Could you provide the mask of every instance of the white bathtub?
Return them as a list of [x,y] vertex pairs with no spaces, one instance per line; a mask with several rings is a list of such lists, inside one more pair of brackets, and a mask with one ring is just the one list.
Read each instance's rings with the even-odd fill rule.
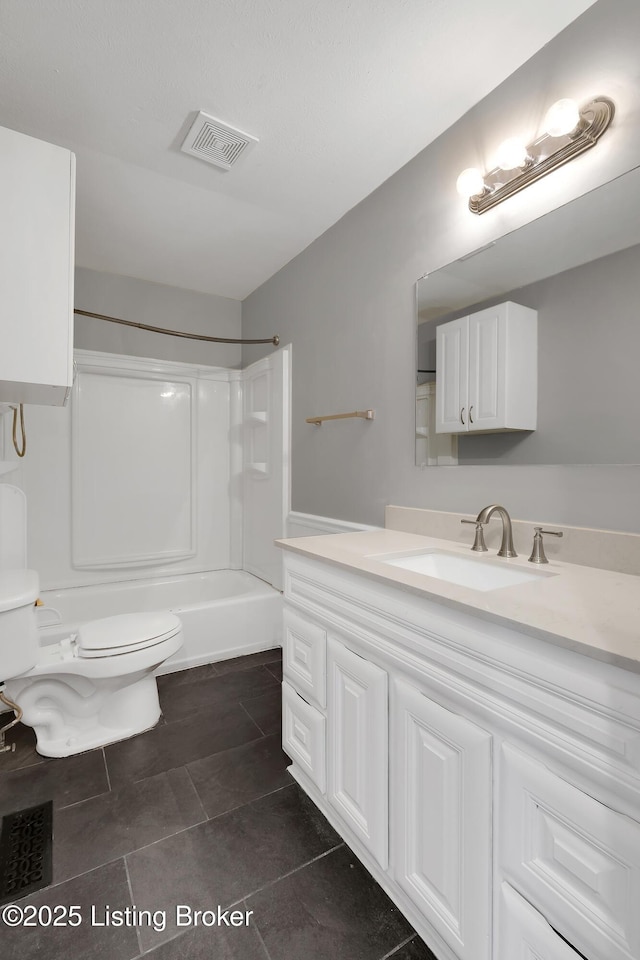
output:
[[125,613],[172,610],[183,623],[183,647],[161,666],[157,673],[167,673],[203,664],[272,648],[281,645],[281,623],[282,597],[278,591],[245,571],[222,570],[147,581],[143,580],[45,591],[40,595],[44,605],[38,608],[41,642],[46,644],[55,642],[75,631],[81,622]]

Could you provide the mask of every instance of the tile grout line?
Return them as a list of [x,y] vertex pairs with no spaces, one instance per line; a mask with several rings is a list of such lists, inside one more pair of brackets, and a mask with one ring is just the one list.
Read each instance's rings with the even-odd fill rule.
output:
[[254,718],[252,717],[242,701],[238,701],[239,706],[244,710],[248,717],[254,724],[260,732],[263,738],[267,736]]
[[[189,932],[197,929],[197,925],[192,925],[185,930],[179,932],[174,936],[169,939],[153,945],[145,950],[141,950],[139,956],[132,960],[142,960],[143,957],[148,957],[156,950],[160,951],[167,944],[173,943],[186,936]],[[259,929],[257,924],[254,919],[252,928],[255,932],[260,944],[263,948],[265,956],[263,960],[273,960],[268,950]],[[243,904],[246,912],[246,901],[238,901]]]
[[295,874],[301,870],[320,860],[339,849],[345,846],[345,842],[341,842],[317,856],[287,872],[281,876],[270,881],[240,898],[240,899],[229,905],[228,909],[231,910],[239,904],[268,889],[283,880]]
[[53,798],[54,806],[54,811],[59,811],[68,810],[81,805],[81,804],[105,797],[112,791],[108,789],[99,793],[93,794],[80,800],[76,800],[71,803],[56,805],[55,797]]
[[[216,665],[218,663],[221,665],[229,661],[219,661],[201,665],[215,668],[215,672],[211,676],[192,678],[194,679],[175,683],[175,687],[182,687],[194,684],[206,683],[210,679],[217,679],[253,670],[258,671],[263,668],[268,670],[271,666],[282,663],[282,657],[275,657],[272,659],[264,662],[247,664],[233,669],[224,670],[220,671]],[[185,673],[189,673],[191,669],[197,670],[198,667],[161,675],[158,679],[165,681],[160,686],[170,686],[171,682],[169,678]]]
[[[123,856],[123,862],[132,906],[135,906],[135,902],[133,892],[126,856]],[[139,928],[136,924],[135,931],[136,929],[136,937],[138,945],[138,952],[139,956],[143,951],[143,947]]]
[[[227,814],[235,812],[256,801],[272,796],[277,793],[287,789],[295,784],[292,778],[292,782],[284,785],[260,796],[224,811],[212,817],[207,817],[207,822],[214,822]],[[257,743],[260,742],[259,740],[251,742]]]
[[[176,769],[184,769],[188,779],[191,785],[205,819],[201,823],[210,820],[209,816],[205,808],[202,800],[188,768],[188,764],[186,764],[181,768]],[[195,826],[199,824],[194,824],[191,826]]]
[[105,770],[107,781],[108,788],[108,792],[112,792],[112,787],[111,782],[106,756],[104,745],[101,749]]
[[165,945],[172,943],[174,943],[183,937],[186,937],[188,933],[196,928],[196,926],[191,926],[179,932],[167,940],[164,940],[159,943],[154,944],[146,950],[141,950],[138,956],[131,960],[141,960],[145,957],[149,957],[152,953],[156,951],[160,952]]
[[[0,761],[0,779],[8,775],[22,771],[32,769],[33,767],[45,765],[46,761],[42,756],[36,753],[35,758],[25,762],[21,761],[19,765],[17,766],[6,769],[3,768]],[[8,754],[0,754],[0,757],[7,755]]]
[[[190,764],[200,762],[219,755],[228,751],[259,742],[260,740],[265,739],[265,736],[255,722],[256,721],[252,721],[256,727],[257,735],[252,739],[233,747],[228,747],[210,754],[187,761]],[[169,768],[139,779],[124,782],[121,786],[116,788],[117,790],[128,785],[142,783],[157,776],[160,776],[187,765],[188,764],[184,763],[177,766]]]
[[[271,956],[265,943],[258,924],[256,919],[254,917],[253,928],[260,943],[264,951],[265,956],[265,960],[272,960]],[[247,911],[247,905],[246,899],[242,901],[245,911],[245,915]]]
[[[213,823],[220,818],[228,814],[232,813],[274,794],[286,789],[296,784],[291,783],[277,789],[261,796],[254,798],[246,803],[242,804],[218,814],[214,817],[207,816],[206,820],[196,824],[192,824],[164,837],[159,838],[132,851],[123,856],[129,856],[140,851],[149,848],[174,837],[200,827],[205,823]],[[206,812],[203,805],[203,811]],[[194,789],[197,791],[194,784]],[[200,798],[198,793],[198,800]]]
[[[227,676],[236,673],[240,673],[250,669],[254,669],[262,667],[269,669],[270,664],[280,663],[282,659],[281,655],[280,657],[275,657],[271,660],[259,663],[254,663],[235,669],[223,671],[222,673],[218,673],[218,676]],[[227,661],[219,661],[219,663],[223,664]]]
[[391,960],[398,952],[400,950],[414,939],[417,935],[414,930],[414,933],[401,942],[390,951],[385,954],[380,960]]
[[[218,698],[196,707],[183,716],[179,716],[169,719],[164,709],[162,709],[162,716],[167,726],[190,720],[201,712],[205,712],[212,707],[230,707],[234,705],[240,705],[243,701],[239,699],[227,698],[222,696]],[[253,691],[243,696],[244,701],[256,700],[277,689],[281,686],[280,682],[268,669],[265,673],[271,683],[259,692]],[[234,675],[230,673],[213,678],[217,680]],[[183,684],[180,689],[188,689],[189,684]],[[170,696],[165,695],[166,703],[170,700]],[[157,725],[150,730],[159,729]],[[233,673],[240,673],[244,671],[236,671]],[[198,681],[203,684],[208,681]],[[262,669],[262,666],[253,669]]]

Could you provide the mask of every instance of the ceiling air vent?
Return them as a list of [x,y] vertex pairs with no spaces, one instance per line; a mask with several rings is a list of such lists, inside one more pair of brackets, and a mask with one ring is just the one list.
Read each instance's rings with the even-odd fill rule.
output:
[[247,152],[258,140],[254,137],[230,126],[202,112],[199,112],[182,145],[181,151],[187,153],[226,170],[231,169],[242,154]]

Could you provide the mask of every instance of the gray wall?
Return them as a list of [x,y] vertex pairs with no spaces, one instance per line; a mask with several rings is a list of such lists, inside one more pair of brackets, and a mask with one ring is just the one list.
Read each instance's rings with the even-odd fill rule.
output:
[[[90,269],[78,267],[75,272],[75,306],[84,310],[157,326],[212,336],[239,338],[241,334],[241,302],[231,299],[150,282],[133,278],[98,272]],[[78,348],[216,366],[239,367],[241,358],[241,346],[215,344],[153,333],[80,316],[75,317],[74,345]]]
[[[278,333],[283,343],[293,343],[293,411],[292,502],[293,510],[380,525],[386,503],[471,512],[497,499],[518,518],[640,532],[640,467],[475,466],[419,470],[414,465],[414,384],[415,342],[414,287],[417,278],[475,249],[635,166],[640,156],[640,79],[637,71],[640,6],[636,0],[601,0],[457,123],[243,302],[243,336],[254,338]],[[618,108],[615,123],[597,147],[482,217],[472,216],[454,190],[457,173],[466,166],[491,167],[492,152],[507,135],[536,133],[548,105],[568,95],[580,101],[602,94],[612,96]],[[317,428],[304,423],[305,416],[374,407],[376,421],[340,421]],[[242,360],[248,363],[267,351],[245,347]],[[628,403],[637,403],[631,390]]]
[[640,303],[640,245],[625,250],[505,294],[439,320],[422,324],[418,327],[424,361],[435,362],[435,331],[439,323],[509,299],[538,311],[538,429],[534,432],[458,436],[459,463],[542,464],[640,464],[640,424],[636,403],[629,403],[630,387],[637,380],[640,357],[640,324],[637,317]]

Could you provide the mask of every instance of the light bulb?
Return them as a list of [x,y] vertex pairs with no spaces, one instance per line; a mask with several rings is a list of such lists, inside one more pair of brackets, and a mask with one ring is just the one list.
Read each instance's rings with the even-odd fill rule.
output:
[[465,198],[469,198],[483,193],[485,188],[484,180],[480,171],[475,168],[465,168],[458,177],[456,183],[456,188],[458,193]]
[[545,131],[552,137],[559,137],[571,133],[577,126],[580,120],[580,113],[578,105],[574,100],[568,99],[561,99],[552,105],[545,115],[544,124]]
[[519,138],[509,138],[502,143],[498,149],[496,162],[498,167],[505,171],[509,171],[518,168],[524,167],[528,156],[525,144]]

